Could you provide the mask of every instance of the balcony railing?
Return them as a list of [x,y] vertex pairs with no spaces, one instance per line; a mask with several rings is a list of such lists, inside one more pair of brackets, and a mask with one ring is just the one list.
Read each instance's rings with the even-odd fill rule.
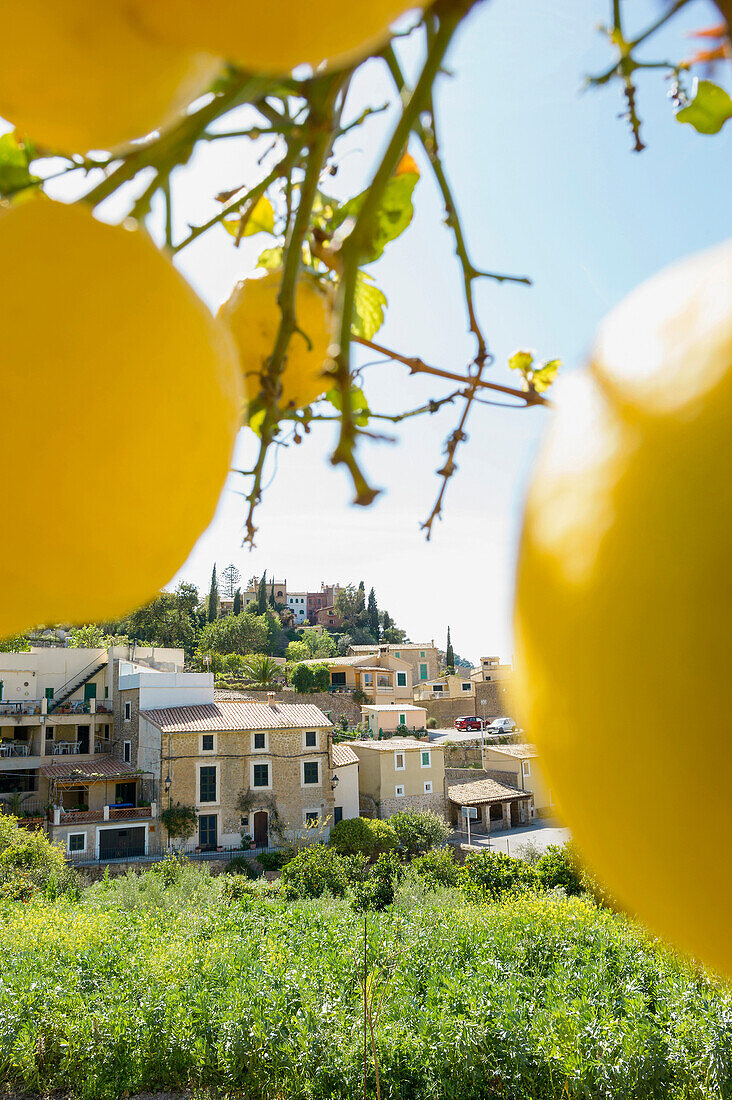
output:
[[100,810],[68,811],[69,812],[62,811],[57,814],[59,820],[54,822],[54,824],[68,825],[89,822],[104,821],[104,810]]
[[152,805],[135,807],[107,805],[100,809],[88,810],[75,810],[63,811],[58,806],[54,808],[52,817],[54,825],[70,825],[88,822],[126,821],[155,818],[157,817],[157,806],[154,802]]
[[31,755],[31,748],[29,744],[25,743],[7,742],[0,744],[0,758],[15,757],[23,757]]
[[21,700],[17,701],[9,700],[0,702],[0,717],[20,717],[28,715],[41,715],[43,712],[43,700]]

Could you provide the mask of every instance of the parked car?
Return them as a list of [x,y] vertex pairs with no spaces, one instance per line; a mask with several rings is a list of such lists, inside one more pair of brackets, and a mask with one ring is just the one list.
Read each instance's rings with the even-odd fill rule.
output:
[[513,719],[506,717],[502,717],[495,719],[486,727],[486,731],[492,733],[510,733],[515,731],[517,727]]
[[477,716],[463,716],[455,719],[454,724],[455,729],[462,731],[481,731],[483,727],[483,720]]

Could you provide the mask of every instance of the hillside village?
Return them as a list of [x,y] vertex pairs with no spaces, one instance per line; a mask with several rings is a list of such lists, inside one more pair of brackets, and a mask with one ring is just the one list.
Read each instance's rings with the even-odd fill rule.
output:
[[[130,640],[126,632],[144,623],[143,632],[165,634],[165,617],[152,604],[125,623],[40,631],[28,638],[10,640],[0,654],[0,811],[15,814],[26,827],[43,829],[77,864],[154,857],[170,849],[200,853],[268,849],[326,834],[340,820],[361,816],[383,819],[406,808],[435,810],[457,829],[463,829],[468,806],[474,829],[486,834],[528,822],[551,809],[551,796],[542,781],[536,751],[520,730],[512,696],[512,667],[497,657],[484,657],[474,666],[457,664],[448,631],[445,651],[431,640],[411,642],[364,587],[322,583],[320,591],[291,591],[285,582],[258,576],[240,588],[231,566],[223,596],[214,577],[207,601],[194,600],[191,590],[160,594],[168,617],[177,599],[178,630],[188,645],[169,646]],[[197,633],[191,629],[197,607],[201,620]]]

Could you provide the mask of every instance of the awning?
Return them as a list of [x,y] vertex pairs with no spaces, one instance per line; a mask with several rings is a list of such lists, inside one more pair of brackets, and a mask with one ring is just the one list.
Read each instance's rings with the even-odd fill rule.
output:
[[49,779],[67,782],[98,782],[115,779],[120,780],[128,780],[139,777],[139,773],[128,764],[107,756],[87,762],[67,762],[42,766],[39,773]]

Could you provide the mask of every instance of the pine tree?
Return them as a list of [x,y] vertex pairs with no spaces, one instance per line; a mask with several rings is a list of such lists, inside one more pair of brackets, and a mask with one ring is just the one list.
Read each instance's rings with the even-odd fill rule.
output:
[[450,628],[448,625],[447,635],[446,664],[448,671],[454,672],[455,660],[453,647],[451,641]]
[[379,613],[374,588],[372,587],[369,593],[367,609],[370,629],[377,643],[379,639]]
[[213,622],[218,618],[219,610],[219,593],[217,580],[216,565],[214,564],[212,572],[211,584],[207,604],[207,620],[209,623]]
[[260,615],[265,613],[267,608],[266,576],[266,570],[265,570],[260,581],[258,590],[257,611]]
[[242,596],[241,589],[237,588],[234,594],[233,602],[233,606],[232,613],[236,615],[240,614],[242,610]]
[[234,564],[230,563],[222,572],[221,576],[222,586],[222,594],[228,598],[232,598],[239,583],[241,576],[240,572]]

